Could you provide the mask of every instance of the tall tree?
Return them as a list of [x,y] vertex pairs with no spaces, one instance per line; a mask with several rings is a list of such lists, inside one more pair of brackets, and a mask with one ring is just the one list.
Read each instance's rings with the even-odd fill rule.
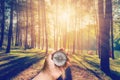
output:
[[28,47],[28,4],[27,6],[28,1],[26,0],[26,27],[25,31],[26,29],[25,33],[26,31],[25,38],[25,49],[29,48]]
[[99,37],[98,44],[98,52],[101,58],[101,47],[100,49],[101,39],[100,41],[101,37],[101,32],[102,34],[101,30],[102,31],[101,29],[103,28],[103,23],[104,21],[103,22],[104,18],[103,6],[104,8],[103,3],[104,5],[103,0],[98,0],[98,12],[99,24],[99,32],[98,39]]
[[33,0],[30,0],[30,8],[31,14],[30,12],[31,22],[30,28],[31,30],[31,48],[34,48],[35,46],[35,33],[34,32],[35,30],[33,26],[34,26],[34,14],[32,4],[33,4]]
[[5,4],[5,0],[1,0],[0,5],[1,5],[2,15],[1,30],[1,34],[0,45],[0,49],[2,46],[4,38],[4,34],[5,24],[5,8],[4,10]]
[[46,13],[45,4],[45,0],[43,0],[43,14],[44,20],[43,18],[44,22],[44,26],[45,32],[45,36],[46,48],[46,55],[48,52],[48,35],[46,22]]
[[19,28],[19,15],[18,8],[19,0],[16,0],[16,4],[15,4],[17,17],[16,15],[17,18],[17,22],[16,29],[16,35],[15,42],[15,46],[18,46],[19,44],[19,31],[20,33]]
[[38,0],[38,26],[39,24],[38,33],[38,47],[40,50],[40,46],[41,42],[40,43],[41,39],[40,40],[41,36],[40,38],[41,34],[41,30],[40,27],[41,29],[41,25],[40,21],[41,23],[40,17],[41,13],[40,15],[41,12],[40,9],[41,11],[40,7],[41,9],[40,3],[41,5],[41,0]]
[[111,52],[110,53],[113,60],[114,58],[114,47],[113,43],[114,45],[114,41],[113,28],[113,19],[112,15],[113,17],[112,12],[113,12],[112,9],[112,1],[110,1],[109,4],[109,16],[110,20],[109,18],[110,22],[109,21],[110,25],[111,35]]
[[77,17],[76,8],[77,8],[76,4],[77,6],[76,1],[74,1],[74,5],[73,3],[75,12],[74,21],[74,25],[73,38],[73,53],[75,53],[76,45],[76,29],[77,19],[76,21]]
[[100,41],[101,41],[100,45],[99,49],[100,47],[100,57],[101,61],[100,62],[102,72],[103,71],[108,74],[110,73],[109,61],[109,57],[110,45],[110,16],[109,15],[111,12],[109,8],[113,6],[111,5],[110,4],[111,0],[105,0],[105,2],[104,4],[104,0],[98,0],[98,10],[99,14],[98,12],[99,18],[99,30],[100,34],[99,32],[100,37]]
[[42,51],[44,49],[45,43],[45,23],[46,25],[45,21],[46,17],[45,19],[46,16],[44,12],[44,0],[41,0],[41,8],[42,6],[41,11],[42,11],[41,13],[42,23],[41,24],[42,28],[41,26],[42,30],[42,34],[41,32],[42,36]]
[[11,0],[10,3],[10,9],[11,7],[10,14],[10,24],[8,34],[8,41],[7,46],[6,53],[10,53],[11,43],[12,36],[13,30],[12,32],[13,26],[13,0]]

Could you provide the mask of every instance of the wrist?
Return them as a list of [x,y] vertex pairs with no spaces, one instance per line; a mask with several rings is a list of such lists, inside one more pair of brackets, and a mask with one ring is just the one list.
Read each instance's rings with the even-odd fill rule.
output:
[[45,80],[56,80],[56,78],[52,75],[51,71],[47,70],[44,70],[43,69],[42,74],[46,76],[48,78]]
[[32,80],[57,80],[53,78],[51,74],[48,74],[50,73],[46,71],[42,71]]

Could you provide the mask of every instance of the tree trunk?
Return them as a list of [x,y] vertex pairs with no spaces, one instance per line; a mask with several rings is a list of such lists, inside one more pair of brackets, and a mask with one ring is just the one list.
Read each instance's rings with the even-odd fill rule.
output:
[[45,26],[44,22],[45,24],[44,20],[45,22],[44,17],[45,19],[44,10],[44,0],[42,0],[41,3],[41,8],[42,6],[41,10],[42,12],[41,13],[42,17],[41,15],[42,19],[42,25],[41,23],[42,28],[41,26],[42,29],[42,51],[44,49],[45,41]]
[[56,32],[55,27],[54,25],[54,50],[56,50],[56,34],[55,36]]
[[98,43],[98,51],[100,58],[101,56],[101,49],[100,47],[101,43],[101,39],[100,41],[101,37],[101,33],[103,33],[101,31],[103,30],[101,30],[103,27],[104,22],[103,24],[104,20],[103,22],[104,18],[104,14],[103,9],[103,0],[100,1],[100,0],[98,2],[98,12],[99,24],[99,30],[98,28],[99,32],[98,35],[99,33],[98,38],[99,38]]
[[0,49],[2,47],[4,38],[4,34],[5,24],[5,10],[4,9],[5,5],[5,1],[3,0],[1,1],[3,2],[0,2],[1,3],[2,15],[1,30],[1,34],[0,45]]
[[32,6],[32,2],[33,4],[32,0],[30,0],[30,6],[31,14],[30,12],[31,21],[30,30],[31,28],[30,32],[31,30],[31,48],[34,48],[35,46],[35,34],[34,31],[35,33],[34,28],[34,17],[33,13],[32,9],[33,11]]
[[[21,32],[19,31],[19,12],[18,12],[18,6],[16,5],[16,13],[17,13],[17,26],[16,26],[16,38],[15,38],[15,46],[18,46],[19,45],[19,32]],[[19,0],[18,0],[19,1]],[[18,3],[19,3],[19,2]]]
[[110,26],[111,30],[110,28],[111,32],[111,50],[110,54],[113,60],[114,58],[114,44],[113,46],[114,41],[113,30],[113,23],[112,10],[112,1],[110,0],[109,3],[110,14],[109,12],[110,16],[109,14],[110,20]]
[[28,47],[28,11],[27,0],[26,2],[26,26],[25,31],[26,29],[25,33],[26,31],[25,38],[25,47],[24,45],[25,49],[25,51]]
[[46,13],[45,4],[45,0],[43,0],[43,10],[44,22],[45,32],[45,36],[46,48],[46,55],[48,52],[48,36],[47,32],[46,19]]
[[40,1],[42,0],[38,0],[38,22],[39,26],[38,33],[38,47],[40,50],[40,42],[41,36],[40,38],[41,34],[41,28],[40,30],[41,26],[41,22],[40,24],[41,21],[40,18],[41,14],[39,13],[41,13],[40,9],[41,5],[40,7],[41,2]]
[[11,1],[11,5],[10,18],[10,23],[8,35],[8,41],[7,46],[6,53],[10,53],[11,42],[12,36],[13,23],[13,1]]
[[95,12],[94,19],[96,22],[96,24],[94,24],[95,33],[96,41],[96,55],[97,53],[100,59],[100,56],[98,52],[98,39],[99,41],[98,32],[99,32],[98,29],[99,28],[98,25],[98,14],[97,9],[95,5],[96,5],[96,0],[94,0],[94,6]]
[[108,4],[109,0],[106,0],[105,5],[105,18],[104,15],[104,4],[103,6],[104,2],[103,0],[99,0],[98,3],[98,7],[99,11],[98,9],[99,13],[99,25],[100,35],[99,33],[100,37],[100,42],[101,40],[100,47],[100,55],[101,53],[100,60],[101,58],[100,62],[101,70],[108,74],[110,73],[109,60],[109,56],[110,44],[109,46],[110,33],[109,35],[110,30],[109,19],[108,21],[109,17],[108,16],[109,10],[108,10],[110,6]]
[[76,25],[77,21],[76,23],[77,19],[76,21],[76,15],[74,19],[75,19],[75,22],[73,34],[73,53],[75,53],[76,45]]

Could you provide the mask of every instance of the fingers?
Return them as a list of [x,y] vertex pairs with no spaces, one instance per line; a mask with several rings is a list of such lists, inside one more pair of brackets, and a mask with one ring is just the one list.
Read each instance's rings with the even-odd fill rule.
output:
[[52,56],[55,52],[56,51],[52,51],[52,52],[45,55],[45,59],[49,60],[47,61],[52,60]]
[[[45,60],[47,60],[47,64],[48,63],[51,65],[53,65],[59,68],[63,68],[64,70],[68,67],[71,66],[69,55],[69,54],[65,52],[67,57],[67,60],[65,65],[60,67],[59,67],[55,65],[53,59],[52,61],[53,54],[57,52],[58,51],[52,51],[51,53],[46,55]],[[65,50],[63,49],[62,49],[63,51]],[[61,49],[60,48],[60,50],[61,50]]]
[[67,62],[67,66],[71,66],[71,64],[68,60]]

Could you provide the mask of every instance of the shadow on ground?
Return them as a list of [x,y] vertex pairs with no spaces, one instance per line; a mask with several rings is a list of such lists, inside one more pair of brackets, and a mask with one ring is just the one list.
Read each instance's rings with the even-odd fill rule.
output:
[[[95,70],[90,69],[85,65],[84,64],[84,63],[79,60],[75,57],[73,58],[83,66],[87,69],[86,70],[94,74],[94,76],[96,76],[99,80],[103,80],[102,79],[100,74],[103,74],[98,72],[100,70],[100,65],[94,61],[91,60],[91,61],[86,58],[91,58],[92,60],[92,57],[88,56],[85,58],[85,57],[81,59],[84,61],[88,64],[89,64],[89,66],[94,68]],[[120,73],[116,71],[110,70],[112,71],[108,74],[104,73],[111,78],[113,80],[120,80]],[[98,71],[97,70],[98,68]]]
[[[116,71],[111,70],[110,73],[104,73],[107,75],[113,80],[120,80],[120,73]],[[90,61],[84,60],[92,66],[98,68],[100,68],[100,66],[96,63],[92,61]],[[95,74],[93,75],[98,75],[94,72],[95,71],[89,70],[91,72]]]
[[43,59],[43,57],[39,57],[35,56],[30,57],[26,56],[28,57],[24,57],[10,56],[3,56],[3,58],[0,54],[0,61],[5,62],[3,61],[7,61],[7,63],[0,64],[0,80],[9,80],[17,75],[21,72],[29,67],[33,64],[34,64],[42,59]]
[[118,71],[112,71],[112,69],[110,75],[107,76],[110,76],[112,80],[120,80],[120,75],[117,74],[120,74],[120,73],[116,72]]
[[[90,72],[96,77],[100,80],[102,80],[102,77],[101,79],[100,74],[95,71],[92,70],[88,68],[85,64],[74,57],[75,60],[79,62],[83,67],[84,65],[84,68],[82,68],[78,66],[73,66],[81,70],[88,71]],[[93,62],[89,61],[84,58],[82,59],[93,67],[99,68],[99,65]]]

